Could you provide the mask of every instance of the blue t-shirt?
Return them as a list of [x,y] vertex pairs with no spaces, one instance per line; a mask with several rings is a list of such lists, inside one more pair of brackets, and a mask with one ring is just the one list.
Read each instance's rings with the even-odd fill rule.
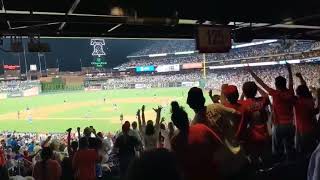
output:
[[17,146],[18,144],[16,140],[11,140],[11,142],[10,143],[13,148]]
[[32,143],[30,144],[29,144],[28,148],[28,152],[31,153],[35,150],[34,149],[35,145]]

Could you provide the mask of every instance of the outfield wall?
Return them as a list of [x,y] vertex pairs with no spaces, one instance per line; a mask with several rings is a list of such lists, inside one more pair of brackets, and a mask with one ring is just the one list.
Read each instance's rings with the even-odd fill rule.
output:
[[118,82],[115,78],[114,81],[109,82],[101,80],[90,81],[85,81],[85,83],[84,85],[86,89],[105,89],[103,90],[112,89],[136,89],[155,88],[160,88],[179,87],[202,87],[200,81],[196,81],[176,82],[158,82],[140,83],[124,83]]
[[42,78],[41,81],[41,86],[42,92],[51,92],[66,91],[83,90],[83,88],[84,80],[82,76],[74,75],[75,76],[69,75],[63,75],[61,76],[52,77]]

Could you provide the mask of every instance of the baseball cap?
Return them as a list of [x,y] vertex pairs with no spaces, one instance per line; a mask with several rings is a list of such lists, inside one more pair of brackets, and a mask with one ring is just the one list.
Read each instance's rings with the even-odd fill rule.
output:
[[233,85],[229,85],[224,89],[223,90],[223,94],[226,96],[231,95],[237,93],[238,93],[237,87]]

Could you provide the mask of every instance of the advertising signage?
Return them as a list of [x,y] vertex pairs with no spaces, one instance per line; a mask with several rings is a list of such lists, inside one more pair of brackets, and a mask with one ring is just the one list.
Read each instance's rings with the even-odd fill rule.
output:
[[91,61],[91,65],[92,65],[97,68],[103,68],[106,64],[107,66],[107,62],[101,57],[97,57],[97,59],[96,57],[92,63]]
[[197,69],[202,68],[202,63],[187,63],[182,65],[182,69]]
[[170,65],[159,65],[156,69],[157,72],[166,72],[179,71],[180,69],[180,65],[178,64],[172,64]]
[[20,66],[18,65],[4,65],[4,70],[19,70],[20,68]]
[[155,71],[155,67],[153,66],[139,66],[137,67],[136,68],[136,72],[154,72]]

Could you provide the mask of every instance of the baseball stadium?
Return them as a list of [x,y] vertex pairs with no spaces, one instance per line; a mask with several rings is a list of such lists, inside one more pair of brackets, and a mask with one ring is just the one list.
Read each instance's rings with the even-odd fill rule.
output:
[[[317,74],[311,72],[319,72],[317,42],[309,41],[256,40],[252,43],[234,45],[232,50],[227,54],[201,54],[194,50],[195,44],[194,40],[159,40],[149,41],[148,45],[126,56],[124,62],[111,69],[106,68],[107,60],[107,47],[104,39],[88,39],[82,42],[92,45],[86,52],[92,56],[91,62],[80,61],[81,65],[81,71],[60,71],[61,64],[53,68],[46,68],[45,52],[39,56],[39,63],[30,64],[25,74],[21,73],[20,65],[4,64],[4,73],[2,77],[0,92],[1,103],[0,110],[0,122],[6,126],[0,126],[0,131],[36,132],[49,133],[61,133],[70,127],[81,127],[94,126],[97,130],[105,132],[114,132],[119,129],[123,121],[136,121],[136,112],[142,105],[146,105],[146,119],[154,119],[156,114],[152,109],[160,105],[164,108],[162,115],[166,120],[170,120],[170,110],[169,106],[171,101],[177,101],[185,107],[190,117],[194,115],[186,103],[187,93],[190,87],[197,86],[203,88],[208,92],[211,88],[215,94],[219,94],[221,85],[229,82],[236,85],[241,91],[241,83],[251,79],[244,66],[250,66],[265,78],[267,83],[272,84],[272,77],[283,71],[285,62],[291,63],[296,72],[304,72],[306,80],[313,86],[317,86]],[[211,101],[207,93],[207,104]],[[226,60],[221,64],[221,58]],[[88,66],[84,67],[85,62]]]
[[114,0],[1,0],[0,5],[0,180],[243,180],[320,180],[320,1],[224,1],[132,0],[128,1]]
[[[93,45],[86,52],[91,55],[93,60],[88,60],[89,62],[82,60],[80,70],[70,71],[61,71],[63,63],[51,65],[56,67],[51,68],[47,68],[46,65],[50,66],[50,61],[45,59],[46,53],[40,54],[38,62],[29,57],[27,65],[16,63],[5,63],[9,60],[3,61],[3,73],[1,77],[0,100],[1,98],[0,117],[1,124],[6,124],[0,127],[0,131],[7,131],[47,133],[62,133],[70,127],[82,127],[93,126],[98,130],[104,132],[116,132],[124,121],[136,121],[136,112],[142,105],[146,105],[146,118],[150,119],[154,119],[156,115],[152,109],[160,105],[163,107],[163,117],[168,120],[170,119],[170,111],[169,106],[171,101],[177,101],[184,105],[187,111],[192,115],[193,113],[186,105],[186,99],[188,87],[198,86],[201,82],[203,75],[202,67],[201,63],[188,63],[184,66],[189,66],[196,65],[196,70],[195,74],[191,74],[192,80],[187,79],[191,76],[184,74],[180,78],[178,73],[175,75],[169,75],[171,65],[175,73],[180,68],[178,64],[171,64],[165,65],[161,70],[161,65],[147,66],[144,65],[136,66],[121,64],[114,68],[112,73],[105,67],[106,63],[106,49],[104,39],[88,39],[83,42],[90,44],[101,41],[103,44],[101,52],[97,51]],[[131,54],[126,57],[126,63],[144,56],[139,55],[140,51],[154,51],[155,48],[161,48],[173,42],[168,41],[160,41],[148,42],[149,46]],[[194,41],[183,41],[188,48],[194,48]],[[94,53],[102,53],[101,56]],[[173,78],[169,81],[167,77]],[[86,67],[81,66],[87,63]],[[180,41],[175,41],[172,43],[177,43]],[[23,70],[28,73],[22,73]]]

